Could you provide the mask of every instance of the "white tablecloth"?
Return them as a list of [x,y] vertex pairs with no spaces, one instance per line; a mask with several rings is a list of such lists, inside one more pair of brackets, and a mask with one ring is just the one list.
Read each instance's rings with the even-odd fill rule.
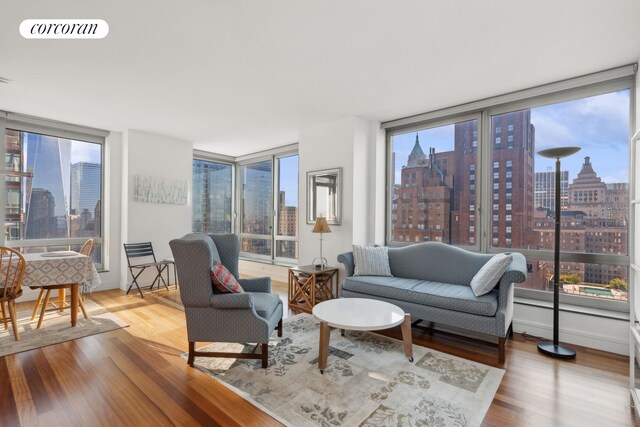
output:
[[26,262],[26,270],[22,286],[35,287],[64,284],[80,283],[82,292],[90,292],[100,285],[101,281],[96,269],[90,257],[76,253],[72,255],[66,255],[62,257],[47,257],[40,253],[28,253],[23,255]]

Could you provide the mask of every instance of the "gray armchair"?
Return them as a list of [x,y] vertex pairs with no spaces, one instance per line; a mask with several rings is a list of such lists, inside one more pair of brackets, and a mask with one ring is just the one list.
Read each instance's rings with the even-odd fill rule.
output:
[[[193,367],[194,357],[224,357],[262,359],[262,368],[268,368],[268,341],[277,325],[278,337],[282,337],[282,327],[283,305],[278,295],[271,294],[271,277],[238,279],[246,293],[226,294],[215,293],[211,284],[210,271],[213,260],[219,260],[237,279],[240,243],[237,234],[208,235],[191,233],[170,242],[180,285],[180,294],[185,310],[189,349],[188,364]],[[256,348],[261,344],[261,353],[243,353],[201,352],[195,351],[195,342],[220,342],[257,343]]]

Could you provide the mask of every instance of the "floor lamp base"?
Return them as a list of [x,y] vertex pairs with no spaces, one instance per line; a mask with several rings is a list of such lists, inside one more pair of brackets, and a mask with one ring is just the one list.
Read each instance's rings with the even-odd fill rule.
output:
[[576,357],[576,353],[573,349],[561,346],[562,345],[554,345],[553,342],[542,342],[538,344],[538,350],[543,353],[553,357],[564,359],[572,359]]

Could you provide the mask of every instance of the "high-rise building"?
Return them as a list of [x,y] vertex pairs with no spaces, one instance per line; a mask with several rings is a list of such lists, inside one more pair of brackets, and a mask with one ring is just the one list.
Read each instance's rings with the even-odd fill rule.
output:
[[[67,219],[68,215],[70,171],[71,141],[64,139],[37,134],[22,132],[23,151],[26,151],[26,158],[27,170],[33,170],[33,177],[31,181],[32,193],[26,195],[28,201],[26,206],[25,233],[26,237],[36,239],[48,237],[67,237],[68,233]],[[45,221],[41,216],[45,211],[42,207],[43,200],[42,195],[48,192],[46,206],[53,206],[55,210],[46,212],[51,212],[52,219]],[[45,228],[41,228],[43,223],[50,224]]]
[[[491,243],[493,247],[511,248],[529,248],[535,245],[537,236],[532,232],[534,209],[534,171],[535,129],[532,123],[530,109],[491,117],[491,186],[492,190],[491,209],[487,209],[491,217]],[[453,206],[453,216],[455,237],[451,242],[458,244],[475,244],[475,226],[477,202],[476,195],[477,121],[468,121],[455,124],[455,184]]]
[[93,214],[96,204],[100,200],[101,178],[101,165],[97,163],[79,162],[71,165],[71,181],[70,213],[79,215],[86,210]]
[[[543,172],[535,172],[535,197],[534,205],[536,209],[541,208],[555,210],[555,171],[547,171]],[[567,210],[568,202],[568,189],[569,175],[568,171],[561,171],[560,175],[561,197],[561,210]]]
[[55,215],[56,205],[54,196],[49,190],[41,188],[32,188],[30,200],[27,206],[28,214],[27,224],[25,228],[25,238],[30,239],[54,238],[59,237],[57,227],[57,220]]
[[451,238],[450,217],[453,182],[453,175],[449,173],[448,168],[453,166],[454,152],[435,153],[435,149],[431,148],[427,157],[420,146],[418,134],[416,140],[413,149],[408,158],[407,166],[402,169],[400,185],[394,188],[394,198],[392,206],[393,224],[393,240],[413,243],[431,241],[450,242]]
[[232,169],[230,165],[200,160],[193,160],[193,231],[207,233],[231,233],[232,213],[231,207],[232,195]]

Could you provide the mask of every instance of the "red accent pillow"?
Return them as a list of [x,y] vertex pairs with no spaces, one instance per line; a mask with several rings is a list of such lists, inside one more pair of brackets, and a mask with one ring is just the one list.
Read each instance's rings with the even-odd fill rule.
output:
[[211,271],[211,278],[214,289],[221,293],[243,293],[244,291],[236,279],[224,265],[214,261]]

